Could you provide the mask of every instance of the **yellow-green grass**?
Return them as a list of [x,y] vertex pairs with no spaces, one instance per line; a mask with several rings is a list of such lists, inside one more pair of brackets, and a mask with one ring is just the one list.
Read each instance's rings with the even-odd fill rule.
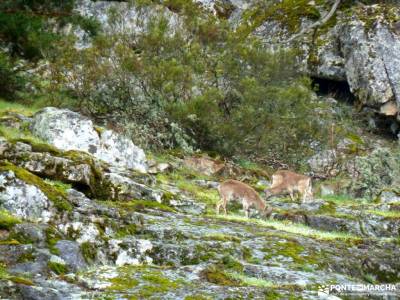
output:
[[37,110],[38,112],[39,108],[31,105],[26,105],[16,102],[6,101],[2,99],[0,99],[0,112],[12,112],[22,114],[28,116],[33,115]]
[[4,229],[8,230],[12,228],[15,225],[21,222],[20,219],[14,216],[7,211],[5,210],[0,210],[0,229]]
[[33,285],[33,283],[30,279],[23,277],[14,276],[8,273],[6,266],[2,263],[0,263],[0,281],[11,281],[18,284],[29,285]]
[[233,279],[239,281],[242,285],[258,287],[259,288],[270,288],[276,286],[270,281],[269,281],[259,278],[254,277],[250,277],[241,273],[235,272],[226,272],[227,276],[228,276]]
[[367,210],[367,214],[368,213],[375,215],[381,216],[387,218],[400,219],[400,211],[390,211],[372,210]]
[[261,220],[257,219],[247,218],[243,216],[235,215],[214,215],[213,217],[219,219],[238,222],[259,225],[257,226],[272,228],[278,230],[309,237],[322,240],[361,240],[361,237],[354,236],[348,233],[340,232],[335,232],[321,231],[307,226],[302,224],[298,224],[287,221],[267,220]]

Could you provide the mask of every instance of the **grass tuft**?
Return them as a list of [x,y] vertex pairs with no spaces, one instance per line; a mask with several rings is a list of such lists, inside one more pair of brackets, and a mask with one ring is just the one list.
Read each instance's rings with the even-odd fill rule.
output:
[[8,211],[4,210],[0,210],[0,229],[10,230],[12,227],[21,222],[20,219],[10,214]]

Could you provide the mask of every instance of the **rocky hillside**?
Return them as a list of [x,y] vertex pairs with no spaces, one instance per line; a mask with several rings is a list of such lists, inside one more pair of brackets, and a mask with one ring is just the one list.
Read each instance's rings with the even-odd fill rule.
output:
[[[371,114],[371,122],[397,137],[399,133],[400,81],[400,11],[397,1],[343,1],[334,12],[333,16],[318,26],[312,26],[329,14],[334,1],[296,1],[290,0],[276,1],[206,0],[195,1],[204,12],[215,15],[219,18],[229,20],[230,25],[235,29],[237,34],[255,34],[269,47],[276,48],[285,47],[296,51],[303,72],[316,80],[322,89],[327,89],[334,94],[344,87],[354,96],[357,107],[362,108]],[[132,33],[142,30],[135,22],[138,12],[125,2],[105,1],[88,1],[81,1],[77,9],[82,15],[94,17],[110,32],[123,31]],[[183,7],[178,1],[159,1],[171,10],[168,17],[178,28],[181,18],[185,18]],[[109,26],[109,11],[121,13],[120,17],[124,26]],[[148,18],[156,13],[156,8],[148,12]]]
[[[341,299],[324,293],[325,286],[335,284],[393,284],[397,290],[383,299],[400,299],[400,147],[400,7],[398,1],[348,0],[163,0],[103,1],[85,0],[17,1],[5,0],[0,3],[0,299],[60,300],[69,299]],[[236,179],[251,186],[264,198],[276,169],[292,169],[312,177],[313,197],[304,203],[282,196],[269,198],[266,205],[273,212],[267,217],[253,209],[247,219],[240,204],[229,203],[227,215],[216,214],[216,205],[220,198],[217,188],[226,179]]]
[[245,168],[204,157],[184,157],[177,152],[160,155],[147,154],[117,132],[95,125],[89,118],[65,109],[45,108],[32,115],[23,115],[19,111],[5,110],[0,115],[0,298],[9,299],[214,299],[321,299],[318,288],[326,284],[373,283],[398,283],[400,279],[398,252],[400,228],[400,198],[392,193],[383,193],[377,202],[340,197],[323,185],[312,201],[301,204],[282,198],[267,202],[274,210],[269,220],[258,216],[257,211],[252,211],[251,219],[244,217],[240,206],[228,206],[229,215],[215,215],[218,183],[226,178],[238,178],[250,183],[260,192],[270,184],[268,173],[255,167]]

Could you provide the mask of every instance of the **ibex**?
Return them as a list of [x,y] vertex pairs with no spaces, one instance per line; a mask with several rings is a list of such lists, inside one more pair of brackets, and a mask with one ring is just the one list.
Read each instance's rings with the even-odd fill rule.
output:
[[304,202],[308,196],[312,199],[312,194],[311,177],[284,170],[280,170],[282,171],[278,171],[272,175],[272,184],[270,189],[265,190],[266,195],[266,199],[276,195],[284,195],[289,194],[292,201],[294,201],[294,193],[298,193],[302,198],[302,202]]
[[221,205],[225,214],[227,213],[226,206],[229,201],[234,200],[238,200],[242,202],[243,207],[246,217],[249,217],[249,213],[250,207],[254,206],[264,216],[269,215],[272,211],[271,207],[266,211],[266,204],[260,197],[256,191],[251,187],[239,181],[233,180],[228,180],[222,183],[221,183],[218,189],[221,199],[217,204],[216,209],[218,215]]

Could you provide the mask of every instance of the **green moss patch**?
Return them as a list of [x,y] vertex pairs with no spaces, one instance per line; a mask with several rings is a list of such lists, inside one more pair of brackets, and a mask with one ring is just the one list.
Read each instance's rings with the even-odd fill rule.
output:
[[129,292],[129,295],[133,297],[133,299],[147,299],[156,294],[164,294],[171,290],[181,287],[184,283],[182,280],[172,280],[168,278],[159,270],[155,268],[147,266],[126,266],[118,268],[118,276],[107,280],[112,284],[106,290],[112,291]]
[[140,228],[139,230],[136,224],[130,224],[128,225],[123,225],[118,228],[116,233],[116,237],[118,238],[122,238],[126,236],[134,235],[138,233],[140,233]]
[[307,269],[313,269],[313,266],[318,264],[318,260],[316,258],[316,254],[310,252],[297,242],[292,240],[281,240],[274,243],[270,243],[261,250],[267,253],[264,257],[264,260],[268,261],[273,259],[276,257],[283,256],[292,260],[290,264],[294,268],[303,270]]
[[241,239],[234,236],[226,234],[218,233],[215,234],[210,234],[203,237],[204,240],[218,241],[225,242],[233,242],[240,243]]
[[192,294],[194,295],[186,296],[184,300],[211,300],[212,298],[206,295],[196,294]]
[[67,196],[64,190],[51,185],[47,183],[39,177],[20,167],[18,167],[11,163],[2,161],[0,164],[0,172],[8,171],[12,171],[16,176],[18,178],[28,184],[33,185],[40,189],[46,196],[54,205],[58,211],[62,212],[65,211],[69,212],[72,211],[72,206],[67,200]]
[[237,286],[239,283],[239,281],[230,277],[230,276],[226,274],[224,270],[218,267],[218,266],[213,265],[208,267],[201,272],[201,274],[208,282],[219,285],[228,286]]
[[111,286],[107,288],[107,290],[112,291],[119,291],[123,292],[129,289],[136,287],[138,284],[138,280],[125,276],[121,277],[117,277],[110,279]]
[[283,0],[272,4],[268,1],[260,2],[255,6],[244,12],[242,24],[239,29],[239,32],[246,35],[250,33],[267,21],[276,21],[283,25],[287,29],[293,33],[299,30],[302,18],[307,18],[315,21],[320,18],[320,14],[317,8],[307,0]]
[[241,272],[243,271],[243,264],[241,263],[230,255],[225,255],[222,259],[222,263],[226,269],[228,269],[232,271]]
[[12,215],[7,211],[5,210],[0,210],[0,229],[10,230],[12,227],[21,222],[19,218]]

